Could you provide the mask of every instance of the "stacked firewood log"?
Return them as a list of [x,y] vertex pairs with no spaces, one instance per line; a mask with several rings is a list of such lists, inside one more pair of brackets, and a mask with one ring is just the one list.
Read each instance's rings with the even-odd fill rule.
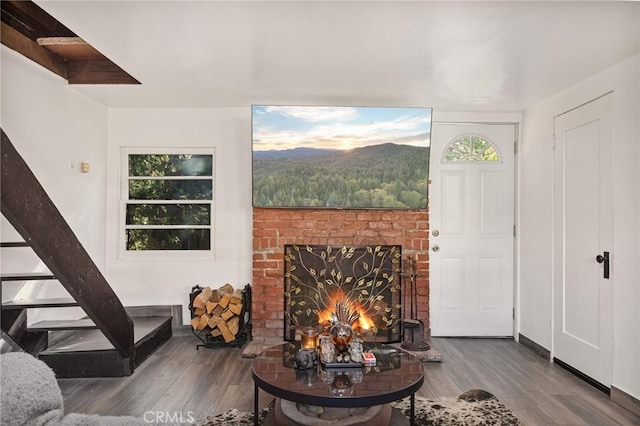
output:
[[243,292],[239,289],[234,289],[231,284],[227,284],[217,289],[212,289],[209,287],[204,287],[200,293],[194,299],[192,305],[192,317],[191,324],[193,329],[199,331],[208,332],[215,338],[221,336],[227,344],[234,341],[240,330],[241,316],[243,305]]

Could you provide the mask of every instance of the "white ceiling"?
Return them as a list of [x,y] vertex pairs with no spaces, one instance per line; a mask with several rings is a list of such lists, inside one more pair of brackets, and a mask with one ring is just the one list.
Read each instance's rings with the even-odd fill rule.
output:
[[234,107],[254,104],[388,106],[429,106],[450,111],[520,111],[640,51],[640,3],[627,1],[579,2],[503,1],[499,2],[369,1],[50,1],[36,1],[39,5],[141,82],[141,86],[72,86],[77,90],[111,107]]

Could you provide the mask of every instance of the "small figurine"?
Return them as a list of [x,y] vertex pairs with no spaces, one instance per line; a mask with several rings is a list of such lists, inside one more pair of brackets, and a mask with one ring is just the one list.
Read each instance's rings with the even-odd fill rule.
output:
[[336,348],[328,337],[320,339],[320,353],[321,361],[326,364],[336,362]]
[[296,368],[302,370],[308,369],[314,367],[317,363],[317,355],[315,350],[311,349],[300,349],[297,353],[294,360]]
[[350,358],[352,362],[361,363],[364,361],[362,356],[363,350],[363,345],[361,340],[357,338],[354,338],[349,347]]

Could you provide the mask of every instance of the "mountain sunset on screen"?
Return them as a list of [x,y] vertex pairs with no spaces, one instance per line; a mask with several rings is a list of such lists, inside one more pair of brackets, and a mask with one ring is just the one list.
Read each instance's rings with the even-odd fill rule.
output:
[[426,208],[427,198],[429,151],[431,127],[431,108],[270,106],[252,105],[253,199],[253,207],[332,208],[368,208],[407,209]]
[[393,143],[427,147],[429,143],[431,124],[431,115],[429,109],[419,108],[358,107],[306,107],[284,106],[253,106],[253,148],[257,151],[292,149],[298,147],[343,150],[392,142]]

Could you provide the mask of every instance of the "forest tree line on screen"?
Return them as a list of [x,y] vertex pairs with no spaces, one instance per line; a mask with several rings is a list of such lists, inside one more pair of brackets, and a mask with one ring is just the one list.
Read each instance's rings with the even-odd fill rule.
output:
[[389,208],[412,209],[427,208],[429,148],[387,143],[347,151],[315,149],[297,149],[282,151],[261,151],[253,153],[253,202],[255,207],[305,207],[328,208]]

